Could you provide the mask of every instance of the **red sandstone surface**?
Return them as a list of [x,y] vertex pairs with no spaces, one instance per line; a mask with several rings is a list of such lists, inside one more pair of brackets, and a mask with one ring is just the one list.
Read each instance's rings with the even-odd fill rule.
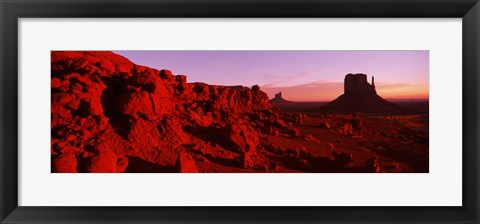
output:
[[266,94],[257,86],[250,87],[209,85],[202,83],[188,83],[186,75],[173,75],[169,70],[158,70],[134,64],[127,59],[111,52],[90,51],[86,52],[63,52],[53,51],[51,55],[51,119],[51,164],[52,172],[138,172],[142,173],[149,172],[297,172],[428,172],[428,115],[390,116],[371,116],[355,113],[324,114],[320,113],[287,112],[271,106]]

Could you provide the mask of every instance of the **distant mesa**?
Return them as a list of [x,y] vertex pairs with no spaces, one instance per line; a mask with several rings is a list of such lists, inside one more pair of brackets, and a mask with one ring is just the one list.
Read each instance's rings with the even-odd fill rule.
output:
[[282,97],[282,92],[278,92],[280,93],[276,93],[274,98],[269,100],[269,102],[270,104],[276,106],[274,105],[279,105],[291,103],[293,102],[286,100]]
[[391,113],[395,114],[400,113],[405,113],[406,109],[388,101],[379,96],[376,91],[374,82],[374,78],[372,75],[371,84],[367,82],[367,74],[358,73],[356,74],[346,74],[344,81],[344,94],[343,94],[334,100],[320,107],[321,112],[334,113],[356,112],[367,113],[371,113],[375,114],[382,113]]
[[357,74],[348,74],[345,76],[344,85],[344,94],[347,95],[355,95],[359,94],[364,95],[377,95],[375,88],[374,79],[373,75],[372,78],[372,82],[370,85],[367,80],[367,76],[368,75],[359,73]]

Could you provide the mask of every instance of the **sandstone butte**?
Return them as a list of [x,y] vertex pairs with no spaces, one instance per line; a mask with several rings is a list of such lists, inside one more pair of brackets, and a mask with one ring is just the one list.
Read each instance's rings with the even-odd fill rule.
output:
[[274,98],[269,100],[269,102],[270,104],[275,106],[276,105],[280,105],[292,103],[290,102],[292,101],[288,101],[283,98],[282,93],[283,92],[278,92],[280,93],[276,93]]
[[375,88],[374,77],[372,76],[371,84],[367,82],[367,74],[357,73],[359,74],[346,74],[344,81],[344,93],[334,100],[324,105],[320,109],[321,112],[340,113],[356,112],[374,114],[382,114],[386,113],[391,114],[397,114],[410,113],[410,111],[405,108],[399,106],[384,99],[378,95]]
[[[265,170],[275,170],[277,165],[269,161],[253,161],[259,144],[259,133],[290,135],[294,137],[299,134],[292,124],[300,122],[305,118],[302,113],[285,113],[281,110],[272,108],[265,93],[257,86],[248,87],[207,85],[203,83],[187,83],[186,75],[174,75],[170,70],[158,70],[134,64],[126,58],[112,52],[96,51],[81,52],[77,51],[66,52],[54,51],[51,54],[51,142],[52,172],[199,172],[198,163],[203,172],[238,172],[239,169],[251,169],[255,163],[265,164]],[[221,164],[240,168],[236,170],[223,170],[214,164]],[[220,148],[228,150],[216,150]]]

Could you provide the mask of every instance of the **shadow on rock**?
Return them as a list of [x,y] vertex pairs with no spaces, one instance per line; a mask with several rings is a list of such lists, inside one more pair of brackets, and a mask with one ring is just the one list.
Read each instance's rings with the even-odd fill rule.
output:
[[175,173],[176,171],[174,166],[167,166],[153,163],[149,161],[147,161],[137,157],[127,157],[129,161],[127,168],[126,167],[125,173]]
[[234,152],[239,152],[235,150],[231,150],[231,149],[230,145],[226,143],[224,136],[224,132],[220,129],[213,127],[201,127],[185,126],[181,128],[187,133],[203,140],[204,141],[213,145],[218,145],[218,146],[231,151]]

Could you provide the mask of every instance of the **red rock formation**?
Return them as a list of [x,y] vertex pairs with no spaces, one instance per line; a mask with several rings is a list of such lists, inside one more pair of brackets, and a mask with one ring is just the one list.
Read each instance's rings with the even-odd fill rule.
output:
[[348,74],[345,76],[344,83],[344,94],[347,95],[355,95],[359,94],[372,95],[376,94],[376,92],[374,82],[374,78],[372,75],[372,84],[369,84],[367,80],[367,76],[368,75],[359,73],[357,74]]
[[342,113],[357,112],[375,114],[382,114],[386,113],[391,114],[396,114],[409,113],[406,109],[399,106],[384,99],[377,94],[374,83],[374,79],[372,76],[372,84],[369,84],[367,80],[367,75],[363,74],[346,74],[344,82],[344,93],[336,99],[324,105],[320,109],[320,111],[330,113]]
[[282,92],[278,92],[280,93],[275,94],[275,97],[274,98],[269,100],[270,104],[272,104],[274,106],[280,106],[286,104],[291,103],[291,101],[285,100],[282,96]]
[[[52,151],[52,172],[137,172],[131,167],[139,167],[138,163],[153,164],[170,164],[173,168],[178,158],[181,167],[180,172],[192,172],[196,170],[189,161],[191,157],[187,152],[178,153],[185,149],[185,145],[194,144],[204,141],[212,141],[220,136],[215,133],[222,133],[223,142],[229,143],[226,147],[243,153],[254,150],[258,144],[258,127],[244,115],[254,115],[263,110],[272,110],[266,94],[256,85],[251,88],[240,86],[217,86],[200,83],[188,83],[185,75],[174,75],[168,70],[157,70],[135,64],[123,57],[110,52],[95,51],[83,52],[65,52],[53,51],[51,55],[51,67],[52,77],[51,81]],[[156,172],[168,172],[152,165]],[[214,130],[209,134],[201,130]]]
[[63,173],[76,173],[77,171],[77,160],[74,153],[64,153],[56,157],[52,162],[52,172]]
[[183,152],[179,154],[176,164],[177,171],[181,173],[198,173],[198,170],[195,164],[195,162],[190,154],[184,153]]
[[351,153],[341,152],[336,151],[332,153],[332,155],[334,158],[334,160],[342,164],[347,164],[353,161]]

